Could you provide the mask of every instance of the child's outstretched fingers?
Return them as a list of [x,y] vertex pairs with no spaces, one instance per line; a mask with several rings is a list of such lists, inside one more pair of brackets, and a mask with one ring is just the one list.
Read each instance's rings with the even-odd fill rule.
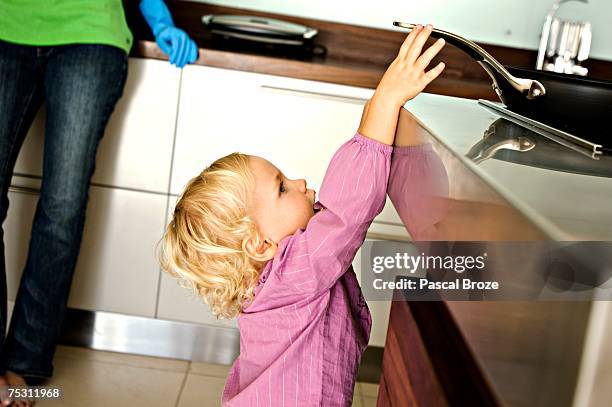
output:
[[421,55],[423,48],[433,29],[432,25],[427,25],[424,29],[416,26],[404,41],[396,58],[389,66],[383,75],[373,95],[370,106],[364,110],[359,132],[367,137],[373,138],[389,145],[393,144],[399,110],[402,106],[415,97],[430,83],[441,74],[444,68],[444,64],[440,64],[426,73],[425,70],[444,45],[444,41],[438,41]]
[[416,67],[421,70],[425,70],[429,65],[434,57],[438,54],[445,44],[445,39],[440,38],[421,55],[417,60],[415,64]]
[[409,64],[413,64],[421,54],[423,47],[430,35],[433,28],[432,26],[428,24],[419,32],[414,40],[411,45],[406,55],[406,62]]
[[446,65],[442,62],[440,62],[437,66],[433,68],[424,75],[426,83],[427,84],[431,83],[431,82],[439,76],[443,71]]
[[398,53],[398,58],[405,58],[408,53],[409,50],[417,35],[422,31],[423,27],[424,26],[418,25],[414,27],[414,28],[407,36],[402,44]]

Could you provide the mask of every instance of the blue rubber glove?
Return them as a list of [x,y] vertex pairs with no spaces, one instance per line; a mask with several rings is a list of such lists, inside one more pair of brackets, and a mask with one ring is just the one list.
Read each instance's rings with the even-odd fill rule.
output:
[[188,36],[186,32],[180,29],[175,26],[170,13],[163,0],[142,0],[140,3],[140,9],[145,19],[152,30],[157,44],[164,53],[169,56],[170,63],[180,68],[184,67],[187,63],[192,63],[198,58],[198,48],[194,41]]

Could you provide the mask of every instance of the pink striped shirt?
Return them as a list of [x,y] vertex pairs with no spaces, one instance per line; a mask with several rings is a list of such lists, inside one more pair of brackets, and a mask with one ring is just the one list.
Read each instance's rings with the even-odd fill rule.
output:
[[230,370],[223,394],[223,406],[350,406],[358,367],[363,352],[368,343],[371,326],[371,316],[351,265],[357,251],[364,241],[368,227],[384,205],[393,147],[357,134],[339,148],[329,164],[315,208],[320,209],[311,219],[306,228],[280,241],[276,255],[263,269],[253,300],[238,318],[240,333],[240,354]]

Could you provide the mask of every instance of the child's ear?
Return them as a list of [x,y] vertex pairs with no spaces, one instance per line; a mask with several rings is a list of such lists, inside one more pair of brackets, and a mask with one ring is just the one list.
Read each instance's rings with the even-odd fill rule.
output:
[[242,243],[242,249],[246,252],[247,256],[254,260],[261,262],[265,262],[273,258],[277,250],[277,244],[270,239],[266,239],[262,240],[260,236],[252,235],[244,239]]

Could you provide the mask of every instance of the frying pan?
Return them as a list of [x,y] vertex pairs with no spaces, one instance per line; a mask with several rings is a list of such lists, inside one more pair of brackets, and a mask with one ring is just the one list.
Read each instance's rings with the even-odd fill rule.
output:
[[[465,52],[483,67],[492,79],[494,91],[509,110],[558,129],[608,147],[612,146],[612,137],[609,130],[610,124],[605,121],[612,112],[612,82],[608,81],[589,79],[580,76],[510,67],[505,67],[480,46],[458,35],[434,28],[431,37],[441,38]],[[394,22],[395,26],[412,30],[417,25],[403,22]]]

